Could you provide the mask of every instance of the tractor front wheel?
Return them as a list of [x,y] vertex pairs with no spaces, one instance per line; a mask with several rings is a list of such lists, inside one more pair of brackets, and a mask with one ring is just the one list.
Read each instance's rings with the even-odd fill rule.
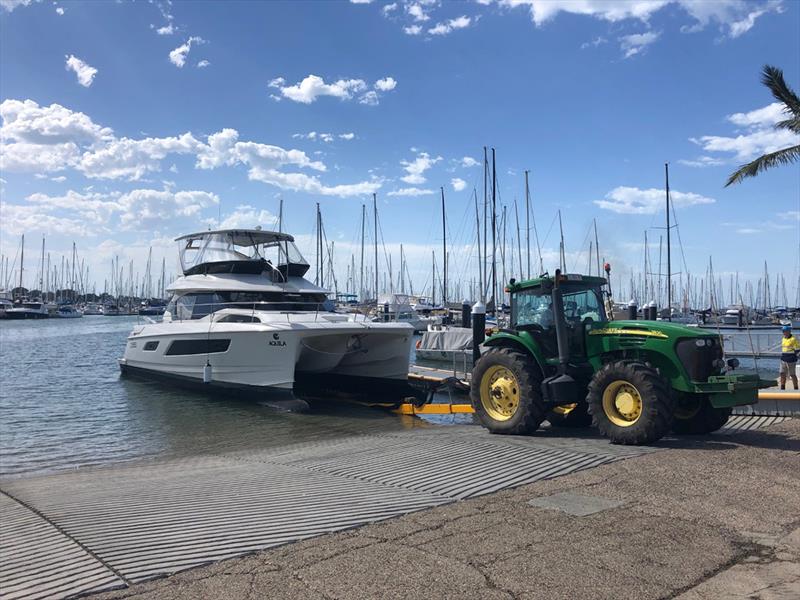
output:
[[732,412],[732,407],[718,408],[713,407],[706,396],[699,394],[682,394],[678,399],[675,411],[675,417],[672,428],[673,432],[684,435],[701,435],[710,433],[718,430],[726,424]]
[[589,385],[587,400],[593,423],[603,435],[616,444],[637,445],[655,442],[668,433],[672,427],[675,409],[674,397],[667,383],[655,369],[641,362],[629,360],[623,360],[607,364],[603,368],[596,372]]
[[537,429],[545,418],[546,414],[540,388],[541,382],[538,367],[528,355],[508,348],[496,348],[484,353],[475,364],[472,374],[471,401],[477,415],[483,425],[492,433],[513,434],[519,435],[532,433]]
[[588,405],[584,402],[581,402],[573,404],[558,406],[551,410],[548,414],[547,419],[553,427],[579,428],[592,426],[592,418],[588,411]]

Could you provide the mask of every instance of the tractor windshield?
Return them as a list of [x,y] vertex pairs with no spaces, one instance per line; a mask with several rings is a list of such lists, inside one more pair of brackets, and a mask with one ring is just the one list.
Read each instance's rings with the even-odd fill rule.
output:
[[565,290],[563,297],[565,317],[568,324],[583,324],[589,322],[605,322],[606,318],[601,296],[597,290],[591,289],[571,293]]
[[[532,289],[518,292],[514,295],[512,305],[512,321],[515,327],[537,325],[546,331],[554,326],[551,296],[543,293],[541,289]],[[599,291],[593,289],[570,292],[566,286],[563,293],[565,320],[569,326],[579,325],[589,322],[606,322],[606,317]]]

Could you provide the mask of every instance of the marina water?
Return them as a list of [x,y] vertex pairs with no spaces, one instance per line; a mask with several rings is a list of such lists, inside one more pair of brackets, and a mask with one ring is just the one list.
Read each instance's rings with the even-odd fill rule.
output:
[[[282,446],[314,439],[332,439],[359,433],[388,432],[411,427],[428,427],[454,422],[471,422],[472,416],[431,417],[424,420],[342,402],[317,403],[310,414],[282,413],[253,401],[180,390],[162,383],[120,377],[117,360],[122,355],[127,337],[139,317],[86,317],[78,319],[50,319],[30,321],[0,321],[0,477],[28,476],[41,473],[142,460],[152,460]],[[761,359],[759,365],[763,377],[777,376],[778,360]],[[780,331],[758,333],[762,351],[780,339]],[[752,359],[742,358],[742,367],[753,367]],[[747,336],[747,332],[725,332],[725,336]],[[739,348],[749,343],[746,339],[736,340]]]
[[0,477],[15,477],[90,466],[273,447],[317,439],[331,439],[354,434],[432,426],[432,422],[342,402],[315,403],[311,413],[301,414],[278,412],[255,401],[181,390],[162,383],[120,377],[117,360],[125,349],[126,339],[139,317],[85,317],[78,319],[50,319],[30,321],[0,321]]

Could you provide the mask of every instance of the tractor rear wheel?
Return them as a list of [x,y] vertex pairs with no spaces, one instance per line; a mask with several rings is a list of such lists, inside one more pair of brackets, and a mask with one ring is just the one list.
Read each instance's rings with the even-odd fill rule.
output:
[[588,405],[584,402],[581,402],[573,404],[558,406],[548,412],[547,419],[553,427],[567,427],[572,428],[589,427],[592,423],[592,418],[588,411]]
[[637,445],[655,442],[668,433],[673,423],[675,408],[675,399],[668,384],[655,369],[639,361],[621,360],[606,365],[595,373],[589,385],[587,400],[593,423],[603,435],[616,444]]
[[697,394],[683,394],[679,396],[675,412],[675,417],[672,427],[673,432],[684,435],[702,435],[716,431],[726,424],[732,412],[732,407],[718,408],[713,407],[705,395]]
[[472,374],[472,382],[470,395],[472,404],[481,423],[492,433],[513,434],[519,435],[532,433],[540,426],[546,415],[540,387],[541,381],[538,367],[527,354],[508,348],[493,348],[481,356],[475,365]]

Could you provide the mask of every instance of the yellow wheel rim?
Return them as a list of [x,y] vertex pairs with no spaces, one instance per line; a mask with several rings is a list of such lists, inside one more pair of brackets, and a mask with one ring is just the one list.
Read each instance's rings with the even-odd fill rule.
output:
[[557,406],[551,410],[553,413],[565,416],[574,410],[578,406],[577,402],[572,404]]
[[608,385],[603,393],[603,409],[608,419],[614,424],[621,427],[628,427],[634,425],[642,415],[642,398],[637,388],[627,381],[623,380],[617,380]]
[[487,369],[480,381],[480,401],[485,412],[493,419],[499,421],[505,421],[511,419],[516,413],[520,403],[520,388],[517,378],[511,370],[501,365],[493,365]]

